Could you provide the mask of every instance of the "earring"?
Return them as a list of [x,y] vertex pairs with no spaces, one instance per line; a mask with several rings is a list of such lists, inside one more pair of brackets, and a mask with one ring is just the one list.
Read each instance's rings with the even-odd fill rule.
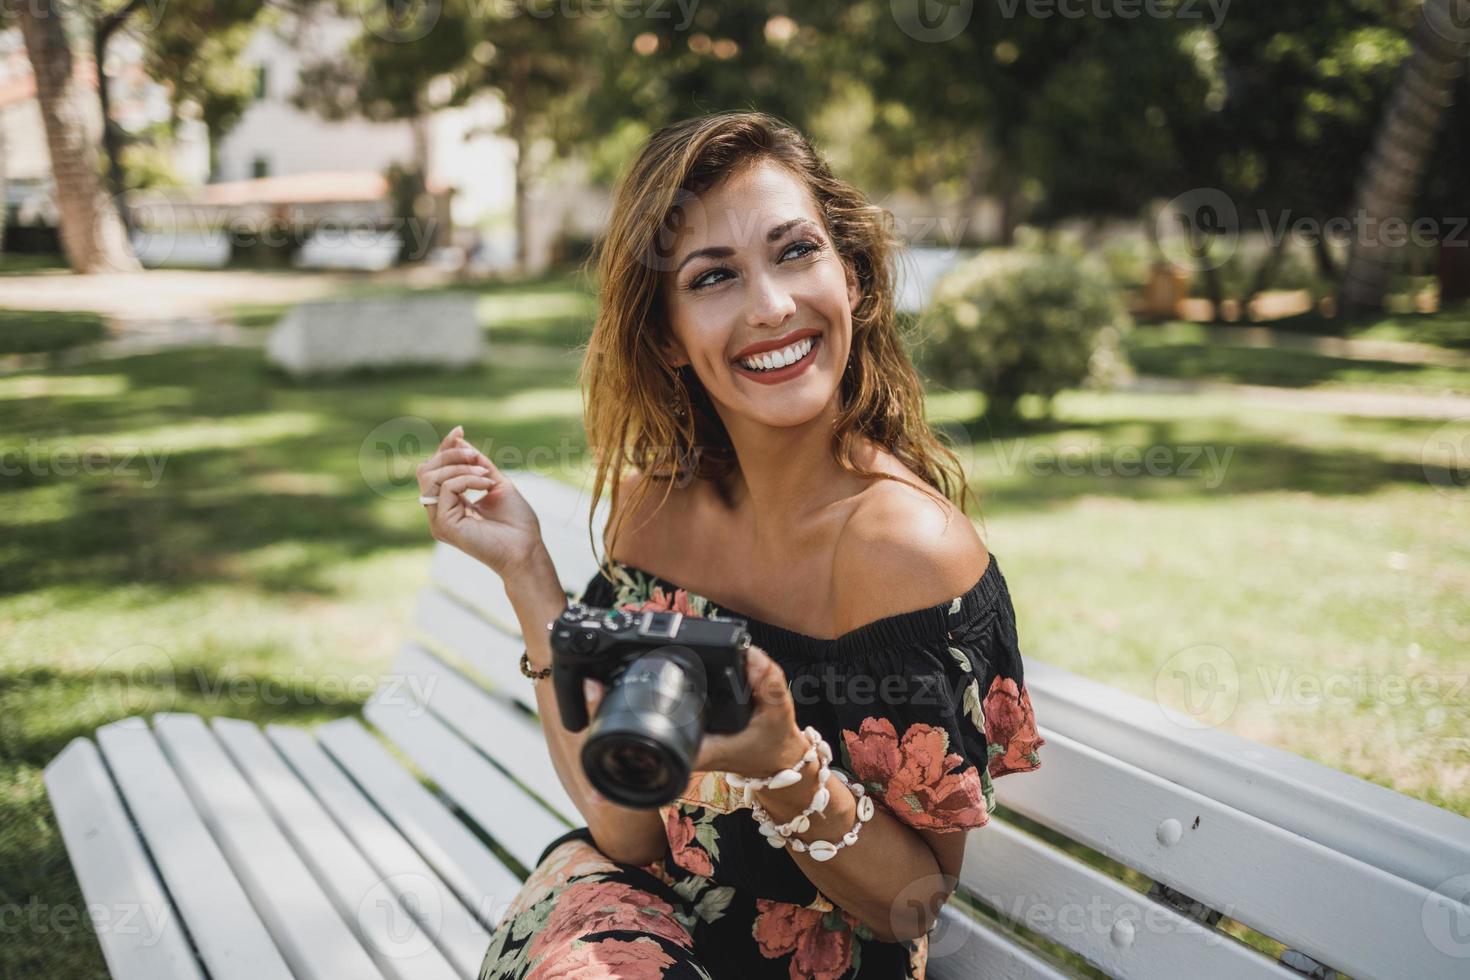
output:
[[675,368],[675,385],[677,392],[670,404],[670,408],[674,415],[681,418],[688,414],[685,406],[688,401],[688,395],[683,383],[680,372],[681,368]]

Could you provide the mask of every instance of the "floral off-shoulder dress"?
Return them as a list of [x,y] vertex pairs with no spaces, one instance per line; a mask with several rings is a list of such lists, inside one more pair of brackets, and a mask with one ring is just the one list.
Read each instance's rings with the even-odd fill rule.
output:
[[[924,980],[929,939],[887,943],[820,893],[786,850],[769,847],[748,811],[735,803],[720,773],[695,773],[681,798],[660,809],[668,837],[664,856],[646,867],[615,863],[598,852],[586,827],[573,830],[550,844],[495,931],[479,980],[682,980],[686,978],[758,980]],[[1013,606],[994,554],[979,580],[966,593],[935,606],[879,619],[834,639],[815,638],[722,608],[647,571],[617,561],[597,573],[579,598],[590,605],[631,610],[671,609],[698,616],[726,616],[744,619],[754,642],[780,663],[790,683],[799,726],[815,726],[836,752],[833,766],[862,781],[877,804],[914,829],[961,832],[985,825],[995,804],[992,779],[1038,768],[1041,745],[1024,679]]]

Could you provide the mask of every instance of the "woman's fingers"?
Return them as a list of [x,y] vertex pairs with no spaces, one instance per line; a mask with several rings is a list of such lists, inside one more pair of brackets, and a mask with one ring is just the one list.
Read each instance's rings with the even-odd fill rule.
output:
[[472,455],[473,461],[492,470],[492,474],[498,478],[501,475],[488,456],[476,448],[461,436],[457,441],[457,448],[467,450]]
[[752,691],[757,699],[769,704],[775,704],[785,699],[788,693],[784,670],[762,649],[752,645],[747,652],[747,677]]
[[583,685],[584,695],[587,705],[587,715],[589,719],[595,718],[605,693],[604,684],[592,678],[585,678]]
[[438,487],[446,480],[452,477],[463,475],[479,475],[490,476],[489,471],[485,467],[468,464],[457,464],[442,467],[420,474],[419,478],[422,494],[437,496]]
[[489,477],[472,474],[467,474],[449,478],[439,485],[439,503],[442,509],[447,508],[453,505],[457,496],[470,489],[488,489],[494,486],[496,481]]
[[430,470],[457,463],[484,465],[488,464],[488,460],[477,450],[468,446],[452,445],[437,452],[418,467],[418,472],[422,473]]

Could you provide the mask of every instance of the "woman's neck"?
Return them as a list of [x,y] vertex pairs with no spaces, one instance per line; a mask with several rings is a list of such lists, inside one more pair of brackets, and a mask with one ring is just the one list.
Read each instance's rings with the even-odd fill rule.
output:
[[[833,457],[836,396],[826,410],[801,425],[778,428],[738,419],[725,422],[739,465],[732,475],[727,497],[730,509],[744,536],[762,553],[779,553],[781,545],[803,536],[825,509],[862,491],[869,481],[845,471]],[[873,446],[865,439],[860,439],[856,463],[869,470],[875,465]]]

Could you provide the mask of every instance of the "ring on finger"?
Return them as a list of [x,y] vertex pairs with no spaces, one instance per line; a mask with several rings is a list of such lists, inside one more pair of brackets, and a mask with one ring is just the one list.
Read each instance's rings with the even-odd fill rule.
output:
[[426,506],[430,505],[434,505],[438,503],[438,497],[424,495],[419,497],[419,503]]

